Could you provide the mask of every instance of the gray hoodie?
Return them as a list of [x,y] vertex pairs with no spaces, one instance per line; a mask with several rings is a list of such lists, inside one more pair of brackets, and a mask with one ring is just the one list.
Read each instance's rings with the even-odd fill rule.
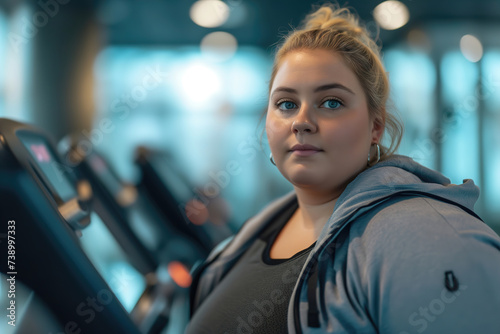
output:
[[[424,167],[406,157],[396,155],[360,173],[347,187],[337,201],[333,212],[304,264],[289,302],[288,333],[500,333],[500,238],[474,214],[473,207],[480,192],[471,179],[460,185],[451,185],[448,179],[437,172]],[[245,223],[237,235],[220,244],[193,273],[194,280],[191,290],[191,312],[203,301],[265,227],[265,223],[271,215],[295,199],[295,193],[291,192],[275,201]]]

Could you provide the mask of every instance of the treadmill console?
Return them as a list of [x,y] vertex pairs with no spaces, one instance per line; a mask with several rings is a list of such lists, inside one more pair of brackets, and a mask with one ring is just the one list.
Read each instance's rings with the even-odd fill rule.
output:
[[36,166],[42,173],[39,174],[43,180],[45,184],[49,189],[54,197],[60,202],[66,202],[78,196],[76,190],[68,179],[68,176],[64,166],[55,159],[54,155],[44,139],[30,133],[21,131],[16,134],[31,155]]

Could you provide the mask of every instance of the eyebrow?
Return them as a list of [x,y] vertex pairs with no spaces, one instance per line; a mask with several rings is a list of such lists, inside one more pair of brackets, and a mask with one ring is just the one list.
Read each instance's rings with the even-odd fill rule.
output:
[[[329,83],[331,84],[326,84],[318,87],[314,89],[315,94],[316,93],[322,91],[333,89],[341,89],[346,91],[354,95],[356,95],[355,94],[352,90],[345,86],[339,83]],[[295,89],[287,87],[278,87],[273,91],[272,95],[273,95],[278,92],[286,92],[295,94],[299,93]]]

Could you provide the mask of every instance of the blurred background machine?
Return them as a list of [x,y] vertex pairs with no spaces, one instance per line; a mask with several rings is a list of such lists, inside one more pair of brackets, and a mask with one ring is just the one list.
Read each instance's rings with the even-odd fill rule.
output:
[[[8,237],[2,240],[1,249],[3,253],[12,257],[3,261],[0,268],[3,280],[10,279],[9,294],[2,288],[2,301],[8,299],[1,307],[15,305],[14,312],[8,311],[15,326],[9,325],[20,332],[29,333],[23,327],[36,328],[35,332],[64,331],[67,327],[74,331],[77,327],[90,332],[106,329],[112,332],[114,328],[125,333],[138,333],[123,307],[118,301],[79,246],[78,234],[89,225],[91,211],[86,202],[89,194],[79,194],[76,183],[69,173],[61,172],[57,167],[61,162],[54,150],[54,146],[44,134],[36,129],[0,118],[1,159],[0,174],[0,196],[2,203],[1,220],[15,228],[9,228]],[[43,312],[37,319],[45,319],[44,313],[51,314],[54,321],[43,324],[34,324],[32,320],[21,317],[25,311],[28,315]],[[15,294],[22,295],[22,288],[31,290],[26,300],[18,300]],[[93,310],[85,304],[90,300],[92,304],[97,304],[97,300],[106,306],[99,305]],[[81,315],[81,321],[75,322],[76,315]],[[34,308],[29,313],[24,310]],[[3,328],[8,328],[6,324],[2,324]]]
[[[93,169],[82,160],[77,165],[75,160],[70,160],[74,167],[69,167],[68,160],[59,157],[51,140],[42,131],[24,124],[0,118],[1,163],[0,168],[0,198],[7,209],[1,211],[1,219],[12,224],[7,241],[1,245],[5,254],[12,254],[12,258],[2,262],[1,271],[3,278],[13,280],[9,287],[15,294],[6,301],[9,306],[12,299],[17,309],[14,313],[18,333],[37,333],[80,329],[84,332],[103,333],[107,332],[138,333],[180,332],[187,317],[187,288],[190,283],[189,271],[192,265],[206,256],[210,247],[201,245],[192,231],[177,234],[171,223],[178,217],[161,216],[147,200],[140,201],[136,192],[134,201],[116,200],[105,184],[116,190],[121,186],[103,160],[95,160]],[[45,324],[33,323],[34,319],[47,319]],[[15,296],[16,285],[20,296],[27,295],[24,299]],[[141,216],[141,209],[149,213]],[[93,159],[102,159],[94,153]],[[131,228],[135,223],[135,231]]]

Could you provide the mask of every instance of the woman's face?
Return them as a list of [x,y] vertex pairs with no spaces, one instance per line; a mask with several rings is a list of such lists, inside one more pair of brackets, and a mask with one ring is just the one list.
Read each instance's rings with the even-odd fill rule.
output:
[[324,192],[340,194],[348,183],[365,168],[370,147],[372,143],[378,142],[384,128],[380,122],[375,122],[370,118],[365,94],[360,83],[355,75],[344,62],[339,54],[325,50],[298,50],[287,54],[282,61],[271,88],[266,121],[266,131],[272,154],[279,171],[295,186],[301,188],[310,188]]

